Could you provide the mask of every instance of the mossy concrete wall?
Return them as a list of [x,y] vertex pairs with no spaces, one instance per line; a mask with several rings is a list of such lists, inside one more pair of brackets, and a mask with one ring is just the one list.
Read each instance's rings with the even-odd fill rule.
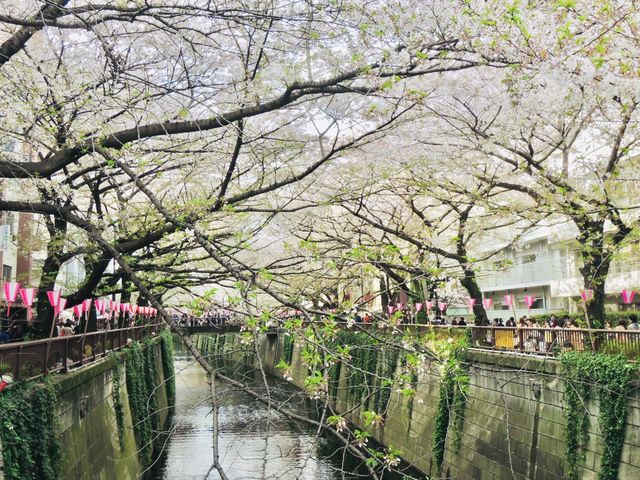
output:
[[[61,436],[61,480],[118,480],[135,479],[142,473],[143,468],[138,459],[136,443],[133,430],[131,412],[129,406],[126,378],[126,357],[122,355],[123,365],[121,379],[121,397],[124,408],[124,448],[120,447],[116,417],[114,409],[112,359],[106,359],[81,369],[72,371],[59,379],[60,394],[60,404],[58,408]],[[160,415],[160,425],[165,425],[168,413],[166,388],[157,388],[156,392]],[[155,380],[156,385],[163,385],[164,377],[159,344],[150,346],[156,350],[156,370],[159,376]]]
[[[563,405],[564,384],[558,363],[554,360],[489,352],[470,351],[470,383],[460,447],[455,451],[450,433],[447,438],[442,477],[447,479],[492,480],[562,480],[565,476],[564,455],[565,449]],[[435,469],[431,459],[434,424],[439,393],[440,373],[437,364],[426,365],[418,377],[417,390],[414,398],[406,398],[396,391],[392,393],[384,425],[377,427],[365,427],[361,408],[347,401],[347,378],[350,372],[342,367],[335,404],[337,412],[355,412],[346,416],[359,428],[368,431],[381,443],[401,451],[403,457],[425,473],[434,475]],[[640,390],[636,380],[628,401],[627,426],[618,479],[623,480],[640,479]],[[598,423],[598,400],[593,398],[587,405],[590,416],[590,439],[584,455],[582,480],[596,480],[604,445]],[[284,374],[274,367],[280,360],[283,350],[283,336],[265,335],[260,342],[260,357],[267,372],[279,376]],[[307,370],[301,360],[300,349],[297,344],[293,351],[292,367],[288,374],[296,386],[303,388]],[[241,355],[230,340],[226,340],[226,350]]]

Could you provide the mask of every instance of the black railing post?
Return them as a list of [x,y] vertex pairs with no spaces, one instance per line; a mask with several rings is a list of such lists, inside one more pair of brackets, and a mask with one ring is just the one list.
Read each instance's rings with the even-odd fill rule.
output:
[[518,340],[519,344],[518,347],[520,351],[524,351],[524,333],[523,328],[518,328]]
[[68,372],[68,368],[69,348],[69,342],[71,338],[72,337],[63,337],[64,339],[65,345],[63,363],[63,372],[66,373]]

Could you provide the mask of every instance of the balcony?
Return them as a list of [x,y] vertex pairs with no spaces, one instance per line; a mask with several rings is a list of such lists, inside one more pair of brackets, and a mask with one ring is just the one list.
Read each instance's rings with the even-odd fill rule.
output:
[[478,281],[482,290],[496,290],[522,288],[530,286],[543,285],[548,284],[552,281],[565,277],[565,271],[567,263],[560,258],[546,258],[531,262],[518,264],[503,268],[497,268],[490,266],[479,270],[478,275]]

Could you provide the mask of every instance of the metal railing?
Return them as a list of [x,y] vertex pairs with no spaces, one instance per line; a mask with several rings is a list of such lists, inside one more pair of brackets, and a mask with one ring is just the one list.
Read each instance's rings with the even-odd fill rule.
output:
[[160,332],[161,323],[120,329],[106,330],[77,335],[30,341],[4,344],[0,345],[0,373],[10,373],[14,381],[32,379],[51,372],[61,372],[65,373],[70,369],[93,362],[104,357],[111,351],[116,351],[126,347],[129,343],[140,340]]
[[630,359],[640,358],[640,330],[584,329],[561,328],[516,327],[432,325],[420,324],[401,324],[392,328],[388,327],[381,329],[375,324],[366,324],[358,323],[356,328],[370,330],[387,331],[395,329],[403,331],[412,331],[423,334],[432,333],[439,339],[443,339],[465,335],[470,335],[471,347],[479,349],[550,356],[555,356],[567,351],[591,351],[614,354],[621,354]]
[[621,354],[631,359],[640,358],[640,330],[631,330],[546,328],[539,328],[479,327],[473,326],[471,330],[472,347],[501,351],[514,351],[533,354],[553,356],[566,351],[591,351],[615,354]]

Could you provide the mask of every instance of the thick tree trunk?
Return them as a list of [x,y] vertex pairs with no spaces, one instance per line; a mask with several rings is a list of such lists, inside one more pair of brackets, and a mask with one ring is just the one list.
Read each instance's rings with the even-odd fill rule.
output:
[[592,328],[603,328],[605,324],[605,301],[606,297],[605,288],[606,277],[609,269],[610,261],[605,259],[600,255],[589,254],[583,253],[583,266],[579,269],[584,282],[585,288],[593,290],[593,296],[587,304],[587,312],[589,323]]
[[48,299],[47,291],[53,290],[56,280],[61,268],[62,263],[61,256],[65,239],[66,239],[67,223],[59,219],[55,219],[53,223],[47,223],[47,227],[49,232],[49,240],[47,244],[47,255],[43,264],[36,299],[36,321],[33,326],[38,336],[49,336],[53,320],[54,309]]
[[380,295],[382,310],[382,315],[386,314],[390,302],[388,290],[384,275],[379,278],[379,287]]
[[487,314],[482,302],[482,293],[477,283],[475,272],[470,269],[466,269],[463,271],[464,275],[460,282],[462,286],[466,289],[470,297],[476,300],[476,301],[473,307],[473,312],[475,316],[475,325],[481,325],[488,322]]
[[610,265],[610,259],[604,249],[604,220],[591,220],[580,223],[576,222],[579,229],[578,241],[580,245],[583,264],[579,270],[584,282],[584,288],[593,290],[593,297],[587,304],[587,314],[591,328],[603,328],[605,324],[605,284]]

